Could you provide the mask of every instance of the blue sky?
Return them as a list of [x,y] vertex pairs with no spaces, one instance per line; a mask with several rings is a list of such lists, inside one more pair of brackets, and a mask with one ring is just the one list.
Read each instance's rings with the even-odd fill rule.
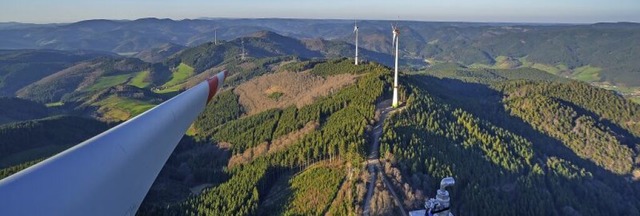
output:
[[436,0],[276,0],[113,0],[0,0],[0,22],[12,21],[38,23],[69,22],[90,19],[133,19],[151,17],[178,19],[208,17],[241,18],[309,18],[320,19],[324,18],[339,19],[392,19],[438,21],[508,22],[582,23],[626,21],[640,22],[640,0]]

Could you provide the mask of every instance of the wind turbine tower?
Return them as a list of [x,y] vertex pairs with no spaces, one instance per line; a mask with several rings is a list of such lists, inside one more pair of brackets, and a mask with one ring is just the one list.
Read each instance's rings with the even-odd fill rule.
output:
[[354,26],[355,40],[355,65],[358,65],[359,61],[358,60],[358,30],[357,21],[356,21]]
[[394,79],[393,94],[393,98],[392,105],[394,108],[398,107],[399,103],[398,102],[398,66],[399,46],[399,40],[398,40],[400,32],[397,26],[398,25],[392,25],[393,38],[393,42],[392,43],[395,47],[395,70]]
[[245,52],[244,39],[241,40],[242,51],[241,56],[241,60],[245,60],[246,53]]
[[214,45],[215,45],[219,44],[217,42],[217,29],[214,29]]

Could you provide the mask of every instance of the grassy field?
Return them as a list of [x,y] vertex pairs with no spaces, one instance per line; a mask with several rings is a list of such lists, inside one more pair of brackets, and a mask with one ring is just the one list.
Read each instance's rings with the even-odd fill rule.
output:
[[56,107],[63,106],[64,104],[64,102],[54,102],[52,103],[48,103],[44,105],[47,107]]
[[188,78],[194,75],[194,69],[190,66],[187,65],[183,63],[182,62],[172,74],[172,78],[166,83],[162,86],[166,88],[173,87],[183,82],[184,81]]
[[[571,71],[571,75],[567,77],[572,79],[590,83],[601,88],[615,91],[620,93],[633,102],[640,104],[640,88],[636,87],[631,87],[617,86],[607,82],[599,82],[603,79],[599,76],[603,69],[589,65],[584,66],[573,69],[572,71],[564,64],[552,65],[531,62],[525,57],[516,59],[522,64],[518,67],[528,67],[544,71],[556,75],[565,77],[569,71]],[[475,68],[498,69],[514,66],[510,64],[508,57],[498,56],[494,65],[475,63],[469,66],[469,68]]]
[[163,94],[175,92],[180,91],[183,87],[180,85],[176,85],[171,87],[158,90],[159,89],[154,90],[155,93]]
[[509,57],[505,56],[499,56],[495,58],[495,64],[491,65],[488,64],[476,63],[469,65],[470,68],[476,68],[495,69],[510,69],[518,67],[521,63],[516,59],[510,59]]
[[145,79],[149,76],[150,72],[148,71],[142,71],[138,73],[137,74],[137,75],[131,79],[130,83],[129,84],[133,86],[135,86],[139,88],[145,88],[149,86],[150,84],[150,83],[145,81]]
[[564,65],[556,65],[556,66],[531,62],[527,61],[526,57],[519,58],[515,59],[516,58],[510,58],[506,56],[499,56],[495,58],[495,64],[491,65],[487,64],[475,63],[469,66],[471,68],[475,68],[498,69],[510,69],[522,67],[527,67],[534,68],[540,70],[545,71],[552,74],[557,75],[562,72],[568,70],[568,67]]
[[599,81],[602,79],[598,76],[602,70],[602,69],[597,67],[593,67],[589,65],[581,67],[577,68],[576,68],[571,76],[571,78],[582,81],[587,82],[594,82]]
[[495,58],[496,62],[494,65],[495,68],[500,69],[511,69],[520,66],[521,62],[520,62],[516,59],[512,59],[506,56],[499,56]]
[[517,59],[522,63],[522,67],[529,67],[544,71],[545,71],[552,74],[557,75],[564,71],[565,71],[569,70],[567,66],[562,64],[558,65],[550,65],[538,63],[530,62],[525,58],[527,57],[524,57]]
[[101,101],[96,104],[101,107],[99,111],[105,116],[112,119],[121,120],[126,120],[135,116],[155,106],[155,104],[152,104],[142,101],[112,96],[106,99]]
[[[533,68],[547,72],[556,75],[560,75],[564,72],[571,71],[566,65],[562,64],[554,65],[550,65],[546,64],[536,63],[528,61],[526,57],[515,59],[510,59],[505,56],[498,56],[494,65],[475,63],[469,66],[471,68],[478,68],[501,69],[507,69],[519,67],[528,67]],[[586,82],[596,82],[602,79],[598,76],[603,69],[599,68],[588,65],[574,69],[570,77],[570,78]]]
[[135,75],[136,74],[123,74],[121,75],[109,76],[101,77],[92,85],[85,89],[85,90],[90,91],[92,91],[104,89],[121,84],[122,84],[126,83],[129,79]]
[[118,55],[125,56],[129,56],[129,57],[137,54],[139,52],[121,52],[117,53]]

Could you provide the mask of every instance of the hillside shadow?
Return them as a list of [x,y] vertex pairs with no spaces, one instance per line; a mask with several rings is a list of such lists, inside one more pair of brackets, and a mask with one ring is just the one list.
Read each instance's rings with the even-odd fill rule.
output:
[[[531,141],[534,153],[532,162],[537,163],[545,170],[544,181],[545,188],[536,188],[534,183],[523,191],[532,191],[541,190],[551,198],[560,197],[551,201],[554,206],[554,214],[568,214],[572,212],[591,212],[596,211],[603,215],[606,211],[600,209],[611,209],[613,205],[619,207],[614,215],[625,215],[637,213],[640,200],[636,194],[640,191],[640,185],[636,182],[630,182],[623,176],[616,174],[597,165],[592,161],[580,157],[572,150],[566,146],[559,140],[542,133],[520,118],[511,115],[506,111],[502,101],[503,94],[482,84],[464,82],[459,80],[421,75],[413,75],[409,82],[426,90],[433,96],[449,104],[454,109],[459,108],[471,113],[480,119],[485,120],[496,126],[523,137]],[[580,166],[593,174],[593,178],[570,178],[550,173],[545,161],[550,157],[558,157]],[[467,187],[474,179],[461,180],[453,189],[452,197],[454,205],[463,205],[455,210],[459,214],[469,214],[473,212],[465,212],[469,206],[479,206],[474,203],[456,203],[456,196],[466,195],[461,191],[476,189]],[[525,170],[520,173],[513,173],[493,163],[492,167],[500,170],[496,171],[503,174],[500,178],[509,178],[515,181],[530,174],[530,170]],[[510,192],[500,196],[506,199],[518,200],[518,192]],[[485,160],[481,154],[472,154],[462,153],[467,157],[479,157],[474,161],[484,161],[492,164],[489,160]],[[431,197],[435,192],[436,184],[432,184],[426,195]],[[570,188],[562,192],[568,191],[574,194],[559,194],[561,190],[555,191],[560,187]],[[571,197],[580,197],[580,200],[566,200]],[[603,202],[597,201],[604,198],[609,200]],[[453,142],[450,138],[443,137],[443,139]],[[476,173],[474,175],[485,175],[482,173]],[[510,206],[502,206],[507,210]],[[508,201],[504,205],[511,205]],[[527,196],[526,192],[520,195]]]

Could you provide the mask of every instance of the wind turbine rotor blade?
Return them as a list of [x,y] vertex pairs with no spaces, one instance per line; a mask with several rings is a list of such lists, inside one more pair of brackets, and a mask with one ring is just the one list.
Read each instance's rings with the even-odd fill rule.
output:
[[214,95],[219,92],[227,75],[226,71],[219,74],[135,117],[77,145],[0,181],[0,215],[134,215],[169,157],[187,130],[200,114]]

